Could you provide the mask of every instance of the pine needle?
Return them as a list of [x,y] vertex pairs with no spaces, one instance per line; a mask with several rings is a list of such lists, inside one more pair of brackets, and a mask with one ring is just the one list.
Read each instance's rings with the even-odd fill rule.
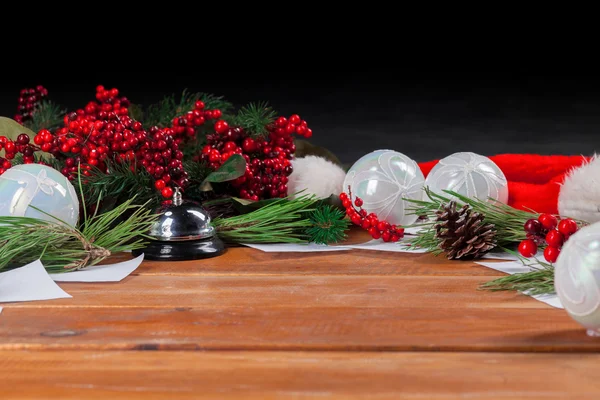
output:
[[267,126],[273,123],[277,114],[267,103],[250,103],[250,104],[240,109],[233,122],[244,129],[251,137],[261,137],[268,134]]
[[321,244],[337,243],[343,241],[347,236],[347,231],[351,222],[345,218],[345,213],[330,204],[321,205],[308,215],[312,225],[306,231],[310,242]]
[[47,129],[51,130],[60,126],[63,122],[64,115],[66,114],[67,110],[49,100],[42,100],[33,111],[31,120],[26,122],[25,126],[35,132],[38,132],[43,129]]
[[[483,223],[488,224],[493,224],[496,231],[497,247],[509,247],[526,239],[526,233],[523,228],[524,224],[528,219],[537,218],[538,214],[531,212],[519,210],[499,202],[488,202],[477,199],[471,199],[452,191],[444,190],[447,194],[456,198],[457,207],[467,204],[472,210],[485,216]],[[425,249],[437,255],[442,253],[438,246],[440,241],[435,238],[435,224],[436,212],[449,203],[451,199],[433,192],[428,188],[424,189],[429,200],[406,200],[414,205],[409,208],[409,213],[419,215],[428,221],[418,225],[422,227],[414,239],[409,240],[410,245]]]
[[[129,199],[116,207],[111,211],[101,215],[94,215],[82,222],[82,228],[77,229],[57,220],[48,221],[35,218],[7,216],[0,217],[0,270],[21,266],[36,260],[40,259],[49,272],[54,273],[78,270],[99,263],[114,253],[143,248],[145,235],[156,218],[143,206],[132,205],[133,199]],[[128,218],[122,217],[129,214]]]
[[484,283],[480,287],[480,289],[494,291],[518,291],[530,295],[551,294],[555,294],[554,279],[554,266],[549,264],[538,261],[539,267],[531,265],[529,266],[535,270],[529,272],[513,274]]
[[294,199],[282,199],[268,204],[263,207],[249,213],[227,218],[218,218],[212,221],[213,226],[217,229],[217,233],[224,241],[232,243],[306,243],[310,240],[305,230],[312,225],[311,220],[305,217],[306,213],[313,211],[317,199],[309,195],[305,195]]

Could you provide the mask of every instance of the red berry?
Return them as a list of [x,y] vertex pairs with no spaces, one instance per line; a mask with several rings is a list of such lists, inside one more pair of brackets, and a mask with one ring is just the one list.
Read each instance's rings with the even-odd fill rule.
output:
[[289,123],[296,125],[300,124],[301,120],[300,116],[295,114],[289,118]]
[[361,226],[364,229],[369,229],[371,226],[370,220],[366,219],[362,221]]
[[343,193],[340,193],[339,197],[342,201],[343,200],[348,198],[348,196],[345,192],[341,192]]
[[539,221],[543,227],[544,228],[548,230],[552,230],[556,228],[558,223],[558,222],[557,218],[553,215],[549,214],[541,214],[538,218]]
[[524,240],[519,244],[518,249],[519,253],[524,257],[530,257],[534,256],[537,252],[537,245],[534,241],[530,239],[525,239],[527,240]]
[[352,205],[351,201],[347,198],[343,200],[342,199],[342,204],[344,208],[348,209],[352,207]]
[[363,204],[363,203],[362,199],[361,199],[357,197],[354,202],[354,203],[357,207],[361,207]]
[[229,129],[228,123],[227,122],[223,120],[220,120],[215,123],[215,131],[220,134],[222,134],[228,131]]
[[357,214],[356,214],[351,217],[351,219],[352,223],[356,225],[361,225],[362,223],[362,218]]
[[4,146],[4,150],[5,148],[6,153],[11,153],[11,154],[16,152],[16,147],[14,143],[9,141]]
[[566,237],[567,237],[573,234],[578,231],[578,226],[576,222],[572,219],[568,218],[561,220],[558,225],[558,231],[561,233]]
[[559,248],[563,245],[564,241],[564,235],[557,230],[555,229],[550,231],[549,231],[545,238],[546,242],[547,242],[548,246]]
[[388,229],[389,227],[389,223],[385,221],[380,221],[378,224],[377,229],[378,227],[379,231],[384,231]]
[[170,187],[164,187],[161,191],[161,193],[163,197],[168,199],[172,197],[173,193],[173,189]]
[[524,228],[525,232],[536,235],[542,232],[542,225],[538,220],[534,219],[530,219],[524,224]]
[[555,263],[560,253],[560,251],[557,247],[548,246],[544,251],[544,258],[550,263]]
[[161,179],[157,180],[156,180],[154,185],[156,189],[161,191],[166,187],[166,183]]
[[390,242],[392,238],[392,235],[387,231],[386,231],[382,233],[381,238],[382,238],[384,242]]

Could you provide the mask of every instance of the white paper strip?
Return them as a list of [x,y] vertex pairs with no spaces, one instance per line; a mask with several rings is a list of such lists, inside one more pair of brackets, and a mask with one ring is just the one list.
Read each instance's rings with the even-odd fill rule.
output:
[[72,272],[55,274],[50,274],[50,276],[54,281],[65,282],[116,282],[120,281],[129,275],[140,266],[144,258],[143,253],[141,255],[133,259],[118,263],[94,266],[86,268],[84,270]]
[[[535,270],[534,267],[524,265],[520,262],[514,261],[509,262],[475,262],[477,264],[502,272],[512,275],[512,274],[528,272]],[[535,295],[530,297],[532,297],[549,305],[558,308],[562,309],[563,307],[557,295]],[[522,292],[523,294],[528,295],[526,292]]]
[[[485,254],[481,259],[492,259],[512,261],[519,261],[518,257],[510,253],[503,251],[493,251]],[[527,262],[535,263],[535,258],[539,259],[543,259],[543,251],[539,251],[535,256],[524,260]]]
[[2,307],[0,307],[0,315],[2,312]]
[[0,302],[14,302],[44,300],[63,298],[71,298],[71,296],[60,288],[49,276],[41,262],[38,260],[22,267],[11,270],[0,274]]
[[317,252],[340,251],[351,250],[347,247],[337,246],[330,246],[319,244],[312,243],[308,244],[249,244],[243,244],[243,245],[266,252]]
[[392,252],[417,253],[425,253],[427,249],[417,248],[411,248],[407,247],[405,243],[399,242],[394,243],[392,242],[385,242],[380,239],[376,240],[372,240],[368,242],[362,244],[352,245],[345,245],[346,247],[354,249],[383,251]]

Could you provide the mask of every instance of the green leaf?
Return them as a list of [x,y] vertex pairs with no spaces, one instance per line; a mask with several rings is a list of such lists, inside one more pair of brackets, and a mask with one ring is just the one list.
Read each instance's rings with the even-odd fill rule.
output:
[[337,156],[333,153],[327,149],[323,147],[314,145],[309,142],[305,140],[298,139],[294,141],[296,146],[295,157],[298,158],[305,157],[311,155],[321,157],[343,168],[343,165]]
[[143,111],[142,107],[136,104],[130,104],[129,109],[128,107],[129,116],[133,119],[137,121],[143,121],[144,114]]
[[242,155],[234,154],[228,159],[215,171],[211,173],[205,178],[203,183],[210,182],[216,183],[221,182],[225,182],[233,180],[244,175],[246,167],[246,162]]

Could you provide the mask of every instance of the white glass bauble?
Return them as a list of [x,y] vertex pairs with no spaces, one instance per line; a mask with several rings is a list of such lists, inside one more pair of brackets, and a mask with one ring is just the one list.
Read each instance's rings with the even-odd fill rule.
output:
[[581,229],[567,240],[555,264],[555,289],[564,308],[572,318],[586,328],[589,336],[600,336],[600,221]]
[[417,221],[417,216],[409,213],[407,209],[410,205],[404,199],[421,200],[423,195],[424,176],[416,162],[403,154],[392,150],[377,150],[362,157],[348,170],[344,183],[344,193],[350,185],[353,197],[360,197],[363,201],[362,208],[371,213],[376,213],[380,220],[385,220],[392,224],[399,225],[409,225]]
[[442,190],[450,190],[469,198],[487,201],[491,198],[506,204],[508,200],[508,185],[506,177],[497,165],[487,157],[470,152],[458,152],[441,159],[432,169],[426,179],[425,184],[434,193],[456,200],[457,199]]
[[48,166],[37,164],[24,164],[10,168],[0,176],[0,216],[16,216],[36,218],[53,222],[59,221],[33,208],[35,207],[73,227],[77,224],[79,212],[79,202],[74,187],[62,173]]

